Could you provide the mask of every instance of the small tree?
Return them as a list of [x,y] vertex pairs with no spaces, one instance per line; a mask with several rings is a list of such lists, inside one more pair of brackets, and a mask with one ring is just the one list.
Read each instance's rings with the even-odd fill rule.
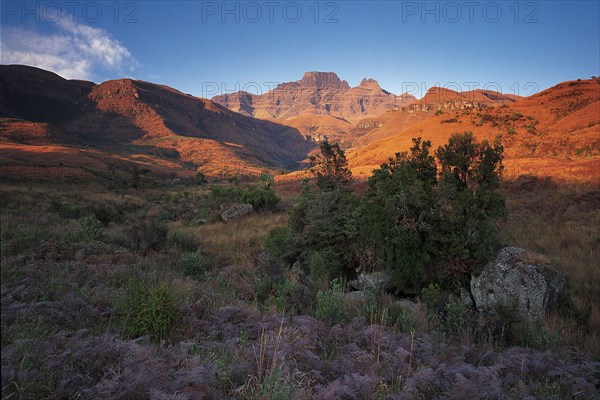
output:
[[352,181],[352,174],[347,165],[348,165],[344,150],[340,148],[339,144],[330,144],[327,140],[320,145],[320,154],[310,156],[309,159],[311,168],[310,169],[316,179],[317,186],[322,190],[331,190],[349,186]]
[[505,215],[505,198],[497,192],[503,168],[502,161],[504,150],[498,137],[492,144],[485,140],[477,144],[471,131],[452,135],[447,145],[438,148],[436,154],[442,170],[439,182],[439,189],[441,198],[440,211],[440,227],[435,233],[436,248],[441,250],[436,255],[439,259],[444,271],[448,276],[465,277],[473,270],[485,262],[491,253],[496,239],[494,222]]
[[356,236],[355,232],[354,213],[357,203],[356,197],[351,193],[350,184],[352,180],[351,172],[347,167],[347,160],[343,151],[338,145],[325,142],[320,146],[320,154],[310,157],[312,171],[315,177],[317,191],[311,190],[311,186],[308,181],[304,181],[302,189],[290,214],[289,227],[301,259],[307,262],[319,259],[326,269],[325,274],[330,279],[341,277],[348,277],[353,271],[353,254],[355,247],[353,240]]
[[202,172],[197,172],[196,176],[195,177],[195,184],[200,186],[204,185],[208,183],[208,181],[204,173]]
[[273,175],[272,175],[266,171],[259,176],[259,182],[261,186],[265,189],[270,189],[273,183],[274,183],[274,179]]
[[431,142],[413,138],[413,146],[409,152],[398,153],[386,163],[382,164],[369,180],[369,187],[363,197],[359,211],[358,225],[361,236],[370,243],[395,277],[398,287],[420,287],[424,272],[431,260],[431,242],[428,241],[429,231],[435,226],[437,201],[435,192],[437,167],[434,159],[430,154]]
[[140,180],[140,172],[137,166],[135,164],[134,166],[131,174],[129,186],[134,189],[138,189],[139,184]]

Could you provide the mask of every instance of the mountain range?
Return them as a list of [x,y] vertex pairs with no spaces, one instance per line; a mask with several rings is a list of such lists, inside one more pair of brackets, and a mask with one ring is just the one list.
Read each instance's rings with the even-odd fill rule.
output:
[[131,79],[112,80],[98,84],[79,80],[67,80],[51,72],[23,65],[0,65],[0,159],[4,175],[10,166],[39,165],[57,165],[98,170],[141,168],[157,174],[190,176],[199,171],[212,176],[255,174],[264,169],[292,170],[300,168],[310,152],[323,140],[337,141],[346,148],[355,176],[366,175],[395,152],[407,149],[413,137],[420,136],[432,141],[435,146],[444,143],[453,131],[471,131],[479,138],[492,138],[501,133],[506,150],[507,173],[514,174],[560,175],[570,179],[594,179],[600,175],[600,78],[564,82],[527,98],[485,90],[459,92],[432,86],[421,100],[406,93],[397,95],[385,90],[374,79],[365,79],[355,88],[332,72],[307,72],[299,81],[283,83],[266,93],[259,95],[243,92],[222,95],[207,99],[195,97],[167,86]]

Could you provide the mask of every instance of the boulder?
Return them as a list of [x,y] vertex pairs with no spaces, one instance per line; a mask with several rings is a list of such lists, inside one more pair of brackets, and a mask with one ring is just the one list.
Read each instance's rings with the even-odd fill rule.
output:
[[238,219],[247,215],[254,211],[252,204],[239,204],[228,208],[222,212],[221,217],[225,222],[229,222]]
[[350,291],[352,292],[348,292],[344,293],[344,297],[345,303],[356,303],[364,301],[366,297],[364,292],[360,291]]
[[508,247],[499,251],[495,259],[486,265],[479,276],[472,276],[470,284],[471,292],[476,306],[479,311],[484,311],[492,309],[498,304],[509,306],[515,306],[515,310],[521,317],[535,319],[543,317],[549,306],[557,300],[566,282],[565,277],[541,260],[530,257],[524,249],[513,247]]
[[393,288],[393,279],[390,274],[384,271],[379,271],[371,273],[361,273],[356,280],[349,282],[350,287],[358,291],[384,292],[388,290]]
[[416,302],[406,299],[401,299],[395,302],[394,301],[395,306],[399,308],[407,311],[413,314],[415,314],[418,310],[418,305]]
[[466,288],[460,288],[460,302],[463,306],[471,308],[474,308],[475,306],[472,295],[471,294]]

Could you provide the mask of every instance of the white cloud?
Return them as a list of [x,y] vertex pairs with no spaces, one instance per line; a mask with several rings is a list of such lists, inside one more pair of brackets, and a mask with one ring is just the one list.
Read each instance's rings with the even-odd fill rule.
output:
[[20,28],[4,28],[0,43],[0,62],[4,64],[24,64],[50,70],[68,79],[80,79],[93,80],[95,68],[100,67],[118,72],[125,71],[129,72],[137,66],[137,62],[132,56],[128,49],[117,40],[111,37],[107,31],[64,19],[55,22],[60,31],[56,34],[46,35]]

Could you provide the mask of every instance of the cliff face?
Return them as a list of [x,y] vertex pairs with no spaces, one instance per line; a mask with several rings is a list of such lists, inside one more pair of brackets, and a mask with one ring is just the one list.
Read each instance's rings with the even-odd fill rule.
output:
[[212,100],[237,112],[250,116],[269,119],[278,118],[285,119],[303,115],[327,115],[351,121],[370,116],[374,116],[410,103],[417,99],[409,95],[397,96],[381,88],[375,79],[364,79],[359,86],[351,88],[347,82],[340,79],[334,72],[306,72],[301,80],[281,84],[265,94],[257,95],[241,92],[216,96]]
[[463,92],[457,92],[446,88],[438,87],[431,87],[422,99],[409,106],[409,112],[439,110],[455,110],[474,109],[509,105],[523,98],[522,97],[514,95],[479,89]]
[[301,87],[308,88],[313,87],[319,89],[333,89],[346,90],[350,88],[347,81],[343,81],[338,77],[336,73],[332,72],[318,72],[314,71],[312,72],[306,72],[303,77],[298,83]]

